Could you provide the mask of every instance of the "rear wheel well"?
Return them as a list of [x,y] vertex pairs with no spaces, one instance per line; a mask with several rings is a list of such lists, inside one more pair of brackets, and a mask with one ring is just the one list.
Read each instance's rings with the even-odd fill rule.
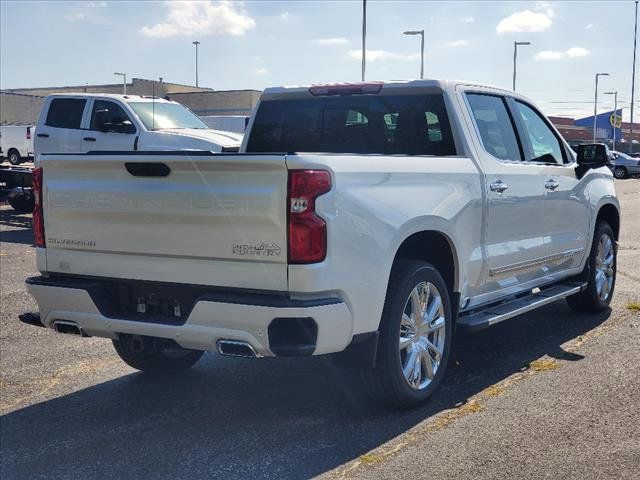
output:
[[614,232],[615,240],[618,240],[619,236],[620,221],[619,217],[619,213],[617,209],[614,205],[610,204],[606,204],[600,208],[596,219],[596,223],[601,220],[602,220],[608,223]]
[[450,292],[454,292],[457,279],[456,259],[453,248],[449,239],[442,233],[435,231],[424,231],[413,234],[402,242],[396,254],[394,260],[394,265],[399,260],[419,260],[427,262],[434,266],[442,276]]

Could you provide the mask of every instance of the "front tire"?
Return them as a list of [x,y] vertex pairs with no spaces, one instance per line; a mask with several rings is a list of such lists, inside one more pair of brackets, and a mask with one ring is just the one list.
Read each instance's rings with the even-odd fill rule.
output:
[[368,388],[375,398],[385,404],[401,408],[410,408],[424,403],[437,387],[444,375],[449,357],[453,330],[452,310],[449,292],[442,277],[434,267],[425,262],[400,260],[393,267],[379,330],[379,340],[376,365],[364,372]]
[[185,370],[194,365],[203,355],[203,351],[180,348],[174,341],[164,339],[131,335],[120,335],[119,339],[113,341],[114,348],[122,360],[130,366],[138,370],[151,373],[170,373]]
[[584,273],[588,281],[587,287],[583,292],[567,297],[567,304],[575,311],[581,313],[595,313],[600,312],[608,308],[613,296],[615,285],[617,261],[617,250],[613,231],[609,224],[600,220],[596,225],[591,250]]
[[21,157],[18,151],[14,149],[11,149],[8,153],[8,159],[10,164],[16,166],[20,164],[21,162]]
[[614,169],[613,174],[616,179],[623,179],[627,177],[627,172],[625,168],[620,166],[616,166]]

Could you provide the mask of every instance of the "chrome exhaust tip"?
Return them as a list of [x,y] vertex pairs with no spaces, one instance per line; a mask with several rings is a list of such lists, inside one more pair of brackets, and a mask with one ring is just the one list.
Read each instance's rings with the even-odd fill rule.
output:
[[74,322],[61,320],[53,321],[53,327],[56,332],[61,334],[65,334],[76,335],[84,337],[88,337],[88,335],[80,328],[78,324]]
[[229,340],[218,340],[216,344],[217,346],[217,350],[221,355],[239,357],[255,358],[260,357],[249,343],[241,341]]

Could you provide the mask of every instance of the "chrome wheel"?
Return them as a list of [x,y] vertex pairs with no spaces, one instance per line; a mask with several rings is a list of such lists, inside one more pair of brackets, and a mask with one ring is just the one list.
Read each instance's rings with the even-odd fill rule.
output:
[[446,320],[441,295],[436,286],[428,282],[420,282],[412,291],[406,301],[400,325],[399,350],[401,365],[404,377],[408,384],[415,390],[421,390],[427,387],[433,379],[441,363],[445,345],[446,329]]
[[614,264],[615,260],[613,240],[605,233],[600,237],[597,249],[595,264],[595,282],[596,292],[601,302],[605,302],[609,296],[613,285],[614,277]]

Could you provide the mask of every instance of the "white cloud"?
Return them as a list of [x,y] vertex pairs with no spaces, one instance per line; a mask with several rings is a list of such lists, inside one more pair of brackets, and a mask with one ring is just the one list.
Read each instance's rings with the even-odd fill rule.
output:
[[73,13],[67,14],[64,15],[64,19],[71,22],[75,21],[84,20],[86,17],[84,13],[78,12],[77,13]]
[[564,52],[554,51],[543,51],[539,52],[534,55],[534,59],[539,61],[542,60],[559,60],[564,58]]
[[526,10],[514,13],[500,21],[496,28],[498,34],[524,32],[540,32],[549,28],[552,23],[552,12],[551,10],[544,12],[534,12],[530,10]]
[[550,2],[544,1],[538,1],[535,5],[535,10],[539,11],[543,11],[551,18],[555,17],[555,13]]
[[262,67],[254,69],[252,73],[255,75],[264,76],[262,75],[267,75],[270,73],[268,69],[264,67]]
[[449,42],[445,44],[446,47],[455,48],[467,46],[469,45],[469,42],[465,40],[457,40],[455,41]]
[[165,2],[168,12],[163,22],[150,26],[145,26],[140,30],[143,35],[154,38],[166,38],[178,36],[207,35],[232,35],[236,36],[243,35],[249,30],[255,28],[255,20],[246,13],[242,3],[233,3],[229,1],[180,1],[173,0]]
[[460,22],[467,24],[470,24],[475,22],[475,18],[472,16],[467,16],[460,18]]
[[567,56],[567,57],[572,58],[582,57],[590,55],[590,51],[588,49],[580,47],[571,47],[565,52]]
[[314,43],[318,45],[328,46],[337,45],[344,45],[348,43],[347,39],[343,37],[337,37],[333,38],[321,38],[313,40],[313,44]]
[[[400,61],[415,60],[420,58],[420,54],[403,54],[391,52],[383,50],[366,50],[366,59],[368,62],[385,61]],[[349,50],[347,53],[347,57],[355,60],[361,60],[362,50],[358,49],[359,50]]]
[[289,12],[287,11],[286,11],[281,14],[280,13],[280,18],[284,20],[288,19],[291,16]]
[[553,60],[560,60],[570,58],[576,58],[588,56],[591,52],[587,49],[580,47],[572,47],[564,51],[543,51],[539,52],[534,55],[534,59],[538,61]]

